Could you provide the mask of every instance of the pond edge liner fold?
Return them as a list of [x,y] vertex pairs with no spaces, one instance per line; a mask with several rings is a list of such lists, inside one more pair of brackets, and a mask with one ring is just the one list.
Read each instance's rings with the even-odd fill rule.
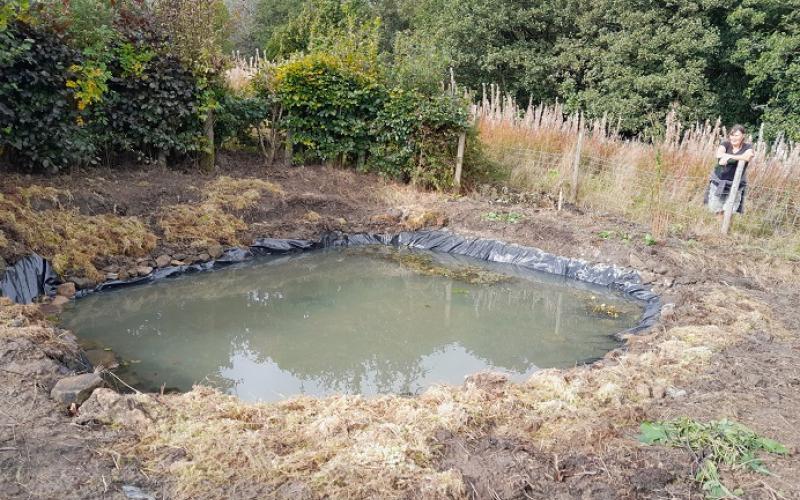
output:
[[[425,230],[392,234],[364,233],[349,234],[338,232],[325,233],[319,240],[258,238],[247,248],[234,247],[226,250],[219,259],[195,264],[157,268],[150,275],[124,280],[112,280],[101,283],[93,288],[78,290],[75,299],[99,292],[153,282],[180,275],[208,271],[251,260],[260,256],[286,254],[328,248],[375,245],[413,248],[470,257],[483,261],[510,264],[523,268],[559,276],[603,287],[621,293],[624,297],[644,304],[644,310],[637,325],[617,333],[615,337],[621,340],[624,335],[640,333],[652,327],[660,318],[661,298],[643,283],[638,272],[632,269],[551,254],[538,249],[491,239],[462,236],[447,230]],[[60,281],[49,262],[34,253],[7,269],[0,283],[0,294],[18,303],[29,303],[41,295],[53,296]]]

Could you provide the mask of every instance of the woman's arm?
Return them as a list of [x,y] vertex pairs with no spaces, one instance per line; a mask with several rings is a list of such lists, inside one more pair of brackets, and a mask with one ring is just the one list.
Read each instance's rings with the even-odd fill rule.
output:
[[718,164],[721,165],[725,165],[727,164],[729,159],[730,159],[730,155],[726,154],[726,150],[725,146],[721,145],[717,148],[716,157],[718,160]]
[[754,155],[754,151],[751,149],[746,150],[746,151],[739,155],[730,155],[729,159],[738,161],[742,160],[748,162],[752,159]]

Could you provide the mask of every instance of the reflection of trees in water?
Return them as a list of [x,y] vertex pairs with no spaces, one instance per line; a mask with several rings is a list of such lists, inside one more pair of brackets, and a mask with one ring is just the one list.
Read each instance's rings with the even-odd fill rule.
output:
[[[487,364],[521,372],[579,341],[573,333],[585,331],[585,319],[579,313],[581,299],[572,291],[552,284],[532,286],[528,281],[481,286],[418,275],[393,263],[331,251],[324,255],[303,254],[175,280],[88,297],[67,315],[66,324],[80,332],[91,330],[101,340],[107,331],[132,329],[140,338],[127,338],[129,343],[157,340],[156,359],[171,351],[190,352],[193,373],[220,374],[221,368],[232,368],[234,353],[246,351],[255,362],[271,362],[300,379],[316,383],[334,391],[359,392],[372,383],[377,391],[404,391],[425,375],[421,357],[456,342]],[[609,333],[619,329],[619,322],[596,323]],[[463,264],[462,259],[443,259],[449,263]],[[390,300],[383,294],[391,287]]]

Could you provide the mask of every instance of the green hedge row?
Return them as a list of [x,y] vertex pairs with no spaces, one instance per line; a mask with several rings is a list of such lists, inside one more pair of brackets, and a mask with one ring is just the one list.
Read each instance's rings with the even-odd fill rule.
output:
[[245,93],[229,90],[218,76],[193,72],[169,51],[169,36],[152,30],[146,22],[114,26],[113,32],[96,34],[105,41],[87,48],[76,47],[73,39],[44,22],[16,19],[0,30],[0,159],[19,168],[55,172],[68,166],[116,162],[120,157],[131,156],[140,161],[169,157],[181,159],[207,149],[203,123],[208,112],[213,112],[217,146],[235,141],[240,144],[256,143],[264,129],[271,131],[273,143],[289,139],[293,144],[294,160],[302,162],[333,162],[350,165],[439,190],[451,186],[458,135],[468,129],[464,102],[449,95],[426,95],[416,91],[391,88],[383,75],[340,56],[322,52],[297,57],[262,75]]

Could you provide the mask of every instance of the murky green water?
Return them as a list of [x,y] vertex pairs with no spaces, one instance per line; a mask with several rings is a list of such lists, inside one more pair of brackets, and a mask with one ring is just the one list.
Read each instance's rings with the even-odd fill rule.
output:
[[62,324],[90,344],[113,349],[123,363],[115,373],[139,388],[156,391],[161,385],[186,390],[197,382],[214,385],[248,400],[274,400],[300,393],[315,395],[332,394],[415,393],[436,383],[461,384],[465,375],[488,369],[506,372],[515,380],[523,380],[539,368],[564,367],[601,356],[617,345],[610,335],[636,323],[641,307],[597,289],[580,289],[577,283],[543,275],[529,276],[513,266],[483,263],[455,257],[371,247],[313,252],[287,257],[266,258],[220,271],[185,276],[151,285],[101,293],[78,301],[64,312]]

